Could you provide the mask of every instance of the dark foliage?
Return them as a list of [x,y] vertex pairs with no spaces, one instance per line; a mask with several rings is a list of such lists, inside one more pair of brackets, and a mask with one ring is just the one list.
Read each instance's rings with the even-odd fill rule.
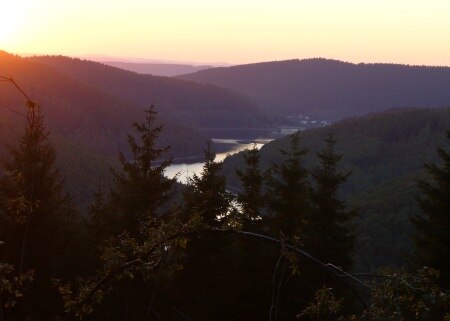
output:
[[[129,153],[121,153],[117,165],[112,171],[109,193],[99,186],[86,220],[77,216],[59,175],[55,151],[38,108],[12,79],[1,77],[15,86],[27,99],[27,111],[16,114],[26,119],[25,128],[18,141],[4,153],[10,156],[3,161],[0,188],[0,320],[73,320],[85,317],[90,320],[215,320],[219,321],[256,319],[283,320],[309,319],[350,321],[369,320],[437,320],[449,317],[448,261],[438,257],[445,254],[448,231],[448,189],[450,156],[444,148],[439,149],[442,165],[430,161],[421,174],[421,156],[442,139],[443,128],[449,124],[449,110],[394,111],[361,119],[344,121],[334,126],[335,137],[328,134],[329,128],[298,133],[267,145],[260,154],[255,148],[232,160],[234,179],[241,183],[237,198],[228,191],[223,163],[217,163],[210,145],[206,151],[203,172],[192,177],[185,187],[163,176],[171,161],[167,156],[168,147],[157,142],[162,130],[153,107],[146,110],[142,121],[134,124],[135,135],[128,135]],[[423,213],[413,220],[417,227],[416,252],[419,263],[441,268],[443,277],[439,283],[439,271],[426,267],[413,271],[385,271],[366,273],[351,273],[354,233],[351,221],[355,213],[344,200],[348,198],[364,206],[357,220],[356,266],[362,266],[372,252],[362,253],[362,238],[378,236],[385,230],[372,231],[369,226],[381,218],[393,218],[396,214],[411,215],[404,203],[410,198],[404,183],[425,174],[419,185],[422,193],[418,200]],[[387,247],[386,242],[399,236],[385,235],[379,248]],[[386,206],[384,216],[379,215],[381,206]],[[386,231],[399,234],[391,225]],[[401,218],[396,224],[407,226]],[[372,260],[368,266],[380,263]]]
[[121,229],[117,232],[125,231],[134,237],[138,237],[141,233],[139,223],[143,218],[152,219],[160,219],[164,214],[162,210],[167,202],[172,196],[174,180],[165,178],[164,173],[165,169],[171,164],[171,160],[165,160],[161,163],[157,164],[169,147],[161,148],[156,147],[156,141],[163,127],[156,124],[156,113],[153,106],[146,110],[145,121],[142,123],[135,123],[134,128],[138,137],[129,134],[128,139],[129,147],[131,150],[131,156],[129,160],[124,154],[120,154],[119,158],[121,169],[120,171],[113,171],[114,181],[110,196],[110,212],[113,216],[113,221],[112,226]]
[[0,193],[1,197],[0,212],[0,239],[5,240],[5,244],[2,248],[2,256],[14,266],[19,275],[25,272],[34,270],[33,284],[27,290],[25,299],[16,306],[14,312],[10,317],[14,320],[22,320],[26,318],[51,319],[52,313],[47,310],[53,311],[59,308],[60,303],[55,295],[51,280],[63,276],[72,277],[76,270],[74,244],[75,234],[78,227],[78,220],[68,196],[63,192],[62,183],[59,173],[55,165],[55,152],[49,140],[49,134],[44,124],[38,105],[28,101],[28,109],[27,120],[18,144],[9,148],[10,157],[2,160],[1,165],[3,173],[0,182]]
[[259,158],[260,158],[258,149],[254,145],[253,149],[247,151],[244,155],[246,166],[245,170],[237,170],[236,174],[241,183],[242,191],[238,194],[237,199],[241,207],[240,211],[242,215],[239,220],[244,230],[250,230],[252,226],[256,225],[257,221],[261,219],[262,212],[265,205],[265,201],[263,196],[264,190],[264,176],[259,167]]
[[[351,206],[360,209],[359,214],[355,219],[355,249],[354,253],[355,269],[370,271],[384,266],[393,268],[404,266],[408,261],[408,256],[412,254],[413,246],[411,235],[413,228],[410,222],[410,217],[419,214],[413,197],[417,193],[416,180],[424,176],[422,163],[438,161],[435,149],[446,144],[444,132],[450,127],[450,108],[444,109],[427,109],[393,110],[357,118],[346,119],[331,126],[337,143],[336,153],[342,155],[342,162],[338,169],[344,172],[351,170],[352,174],[343,185],[338,195],[338,199],[347,199]],[[323,143],[330,129],[327,127],[305,131],[302,135],[302,148],[307,148],[312,152],[305,156],[305,166],[310,169],[316,162],[315,154],[321,150]],[[262,170],[268,169],[273,163],[280,164],[283,158],[278,151],[289,149],[290,138],[283,138],[267,144],[260,151],[260,166]],[[242,153],[230,157],[224,162],[223,171],[231,190],[240,190],[239,180],[235,174],[236,169],[243,170],[246,166]]]
[[[419,185],[421,195],[416,198],[420,209],[423,215],[415,217],[413,221],[417,231],[415,238],[415,257],[419,266],[430,266],[442,272],[441,280],[443,288],[450,288],[450,153],[448,149],[441,147],[438,150],[442,165],[431,163],[426,164],[425,169],[431,180],[420,180]],[[450,141],[450,132],[447,132],[447,137]]]
[[267,186],[268,190],[266,196],[268,203],[268,208],[270,213],[273,217],[275,232],[279,232],[281,236],[290,241],[300,243],[304,225],[306,224],[311,209],[310,194],[310,185],[308,181],[309,172],[304,167],[304,158],[308,151],[300,147],[300,137],[298,132],[290,138],[290,147],[286,150],[281,150],[282,159],[281,163],[272,165],[267,175]]
[[317,154],[319,165],[315,165],[312,170],[311,175],[313,179],[314,185],[312,192],[312,199],[313,207],[311,214],[308,218],[307,231],[308,238],[306,241],[305,246],[312,255],[324,261],[328,260],[339,267],[345,270],[349,270],[352,265],[351,259],[354,246],[354,238],[352,232],[351,220],[356,216],[356,211],[347,209],[345,204],[342,200],[338,199],[338,193],[340,188],[347,180],[352,172],[339,172],[338,167],[342,159],[341,155],[336,154],[335,149],[336,141],[331,133],[325,140],[325,148]]

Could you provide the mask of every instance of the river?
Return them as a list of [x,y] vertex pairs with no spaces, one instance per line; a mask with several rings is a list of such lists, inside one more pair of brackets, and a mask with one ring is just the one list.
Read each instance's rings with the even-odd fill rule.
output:
[[[204,129],[200,130],[208,137],[217,137],[212,140],[214,149],[219,151],[216,155],[215,161],[220,162],[224,160],[227,156],[232,155],[247,149],[251,149],[255,143],[258,150],[267,143],[275,139],[300,131],[310,128],[318,127],[324,125],[320,122],[314,120],[309,124],[302,123],[297,125],[281,125],[276,127],[266,128],[214,128]],[[199,175],[202,171],[204,162],[199,162],[199,158],[193,157],[176,162],[167,168],[164,175],[171,178],[177,177],[178,182],[186,183],[193,174]]]
[[[224,160],[227,156],[232,155],[244,150],[253,148],[253,145],[256,144],[256,146],[259,150],[264,144],[272,140],[270,139],[258,139],[254,143],[247,140],[229,139],[212,139],[214,146],[223,151],[224,152],[217,153],[216,156],[215,161],[220,162]],[[181,163],[173,164],[167,168],[164,175],[170,178],[178,177],[177,179],[179,182],[186,183],[189,177],[192,177],[193,173],[199,175],[202,171],[204,162],[194,162],[192,163],[187,162]]]

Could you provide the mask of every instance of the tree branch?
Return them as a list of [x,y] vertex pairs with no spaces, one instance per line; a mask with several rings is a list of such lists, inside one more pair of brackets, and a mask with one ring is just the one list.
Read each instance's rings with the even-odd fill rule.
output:
[[31,104],[31,106],[33,106],[37,103],[34,103],[24,90],[20,87],[12,77],[13,76],[8,77],[2,76],[0,76],[0,80],[9,82],[14,85],[19,92],[24,96],[29,104]]
[[[170,242],[180,238],[207,233],[218,233],[235,234],[239,236],[255,238],[271,242],[279,245],[309,260],[340,279],[353,291],[365,308],[369,307],[358,293],[345,279],[349,278],[370,289],[372,288],[364,282],[353,275],[342,270],[331,264],[327,264],[306,252],[292,245],[286,244],[281,240],[265,235],[244,231],[220,229],[213,229],[215,228],[201,230],[196,232],[183,230],[182,227],[178,232],[168,237],[164,240],[154,245],[146,254],[143,258],[137,259],[124,264],[117,268],[109,271],[94,285],[87,295],[83,297],[80,301],[76,303],[75,308],[70,310],[62,320],[67,320],[80,308],[86,303],[104,286],[113,280],[115,276],[127,269],[137,266],[145,261],[160,248]],[[156,267],[158,263],[153,266]]]

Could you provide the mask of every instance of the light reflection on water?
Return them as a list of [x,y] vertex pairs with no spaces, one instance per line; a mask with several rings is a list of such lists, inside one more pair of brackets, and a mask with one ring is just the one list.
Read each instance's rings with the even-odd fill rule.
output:
[[[165,172],[165,176],[172,178],[178,175],[178,181],[182,183],[187,183],[188,177],[192,177],[193,173],[199,175],[202,171],[204,163],[202,162],[197,162],[193,163],[186,163],[174,164],[168,167]],[[219,153],[216,155],[215,162],[222,162],[227,156],[232,155],[244,150],[253,148],[254,143],[241,143],[237,140],[229,139],[213,139],[213,142],[219,144],[224,144],[229,145],[229,149],[225,152]],[[271,140],[266,140],[262,141],[257,141],[255,146],[259,149],[266,143]]]

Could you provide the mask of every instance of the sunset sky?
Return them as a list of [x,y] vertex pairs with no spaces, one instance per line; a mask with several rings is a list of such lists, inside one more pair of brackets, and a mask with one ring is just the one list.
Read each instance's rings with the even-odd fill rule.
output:
[[450,0],[379,0],[375,1],[355,0],[289,0],[229,0],[225,1],[203,0],[120,0],[0,0],[0,49],[16,53],[60,54],[78,56],[90,54],[203,63],[225,62],[235,64],[262,61],[298,58],[323,57],[356,62],[387,62],[450,66]]

